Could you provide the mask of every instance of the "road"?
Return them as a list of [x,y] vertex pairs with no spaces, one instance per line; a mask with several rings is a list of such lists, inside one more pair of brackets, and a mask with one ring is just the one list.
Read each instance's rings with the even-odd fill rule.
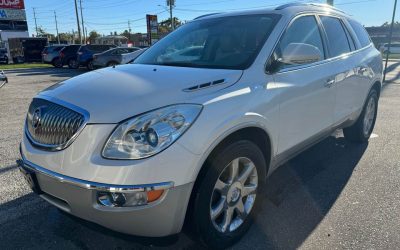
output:
[[[380,100],[379,113],[374,135],[368,144],[359,145],[349,144],[339,132],[308,150],[281,167],[269,178],[266,194],[261,213],[256,222],[249,232],[233,249],[340,249],[344,248],[367,249],[394,249],[400,245],[400,97],[400,62],[390,62],[389,82],[384,86]],[[35,195],[28,189],[15,166],[15,161],[18,157],[18,145],[21,139],[25,115],[31,98],[39,91],[59,81],[74,76],[78,72],[65,69],[42,69],[38,70],[16,70],[8,72],[10,83],[0,90],[0,249],[180,249],[201,249],[183,233],[173,237],[157,239],[136,237],[120,234],[62,213]]]

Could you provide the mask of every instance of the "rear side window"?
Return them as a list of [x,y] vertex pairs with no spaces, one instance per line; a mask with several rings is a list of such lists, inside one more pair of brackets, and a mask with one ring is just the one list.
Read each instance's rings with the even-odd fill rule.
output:
[[327,35],[329,47],[330,57],[335,57],[350,52],[351,50],[347,36],[345,32],[345,30],[340,20],[340,19],[332,17],[325,16],[321,16],[320,18]]
[[356,34],[358,39],[360,43],[362,48],[368,46],[371,42],[370,38],[367,32],[363,26],[359,23],[353,20],[350,19],[348,20],[352,28]]
[[[314,46],[320,50],[321,54],[321,59],[324,59],[324,49],[320,31],[316,20],[314,16],[304,16],[296,19],[294,21],[289,27],[286,31],[281,40],[278,46],[278,51],[276,51],[278,57],[280,57],[282,53],[289,44],[294,43],[302,43]],[[289,65],[284,66],[288,67]]]

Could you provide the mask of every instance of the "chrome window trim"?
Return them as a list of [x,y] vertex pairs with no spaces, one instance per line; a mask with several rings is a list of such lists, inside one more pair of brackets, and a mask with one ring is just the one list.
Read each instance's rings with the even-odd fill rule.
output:
[[71,145],[72,143],[79,135],[83,130],[87,124],[90,118],[90,116],[89,112],[79,107],[67,102],[58,99],[53,97],[48,96],[41,94],[34,98],[38,99],[42,99],[59,105],[74,111],[80,114],[84,117],[84,120],[82,124],[78,129],[76,133],[66,142],[62,144],[58,145],[43,144],[35,141],[30,134],[28,130],[27,121],[27,119],[25,119],[25,133],[29,141],[35,146],[44,149],[48,151],[59,151],[64,149]]
[[36,173],[44,175],[53,179],[61,183],[66,183],[78,187],[90,190],[102,191],[107,192],[120,192],[125,193],[142,192],[156,190],[166,190],[174,187],[174,182],[165,182],[152,184],[130,185],[118,185],[94,182],[84,180],[72,177],[66,176],[44,168],[37,165],[25,159],[21,150],[21,156],[22,160],[17,161],[19,166],[27,168],[32,171]]

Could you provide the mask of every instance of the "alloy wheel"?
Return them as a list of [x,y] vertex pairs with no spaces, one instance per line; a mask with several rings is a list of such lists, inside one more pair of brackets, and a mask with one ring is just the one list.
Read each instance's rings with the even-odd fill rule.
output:
[[373,97],[371,97],[368,102],[365,112],[363,124],[363,132],[365,136],[368,136],[373,125],[375,117],[376,109],[376,105],[375,101]]
[[214,187],[210,203],[210,217],[214,226],[218,231],[223,233],[232,232],[241,226],[251,211],[255,202],[258,185],[258,174],[254,163],[250,159],[243,157],[235,159],[224,168],[217,181]]

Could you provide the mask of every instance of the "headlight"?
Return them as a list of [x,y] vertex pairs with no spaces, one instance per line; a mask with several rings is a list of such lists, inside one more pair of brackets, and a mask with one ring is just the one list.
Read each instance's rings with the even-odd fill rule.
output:
[[178,139],[192,124],[201,112],[202,106],[194,104],[181,104],[166,107],[135,117],[126,121],[119,125],[111,135],[103,149],[103,157],[111,159],[140,159],[152,156],[160,152],[168,147]]

